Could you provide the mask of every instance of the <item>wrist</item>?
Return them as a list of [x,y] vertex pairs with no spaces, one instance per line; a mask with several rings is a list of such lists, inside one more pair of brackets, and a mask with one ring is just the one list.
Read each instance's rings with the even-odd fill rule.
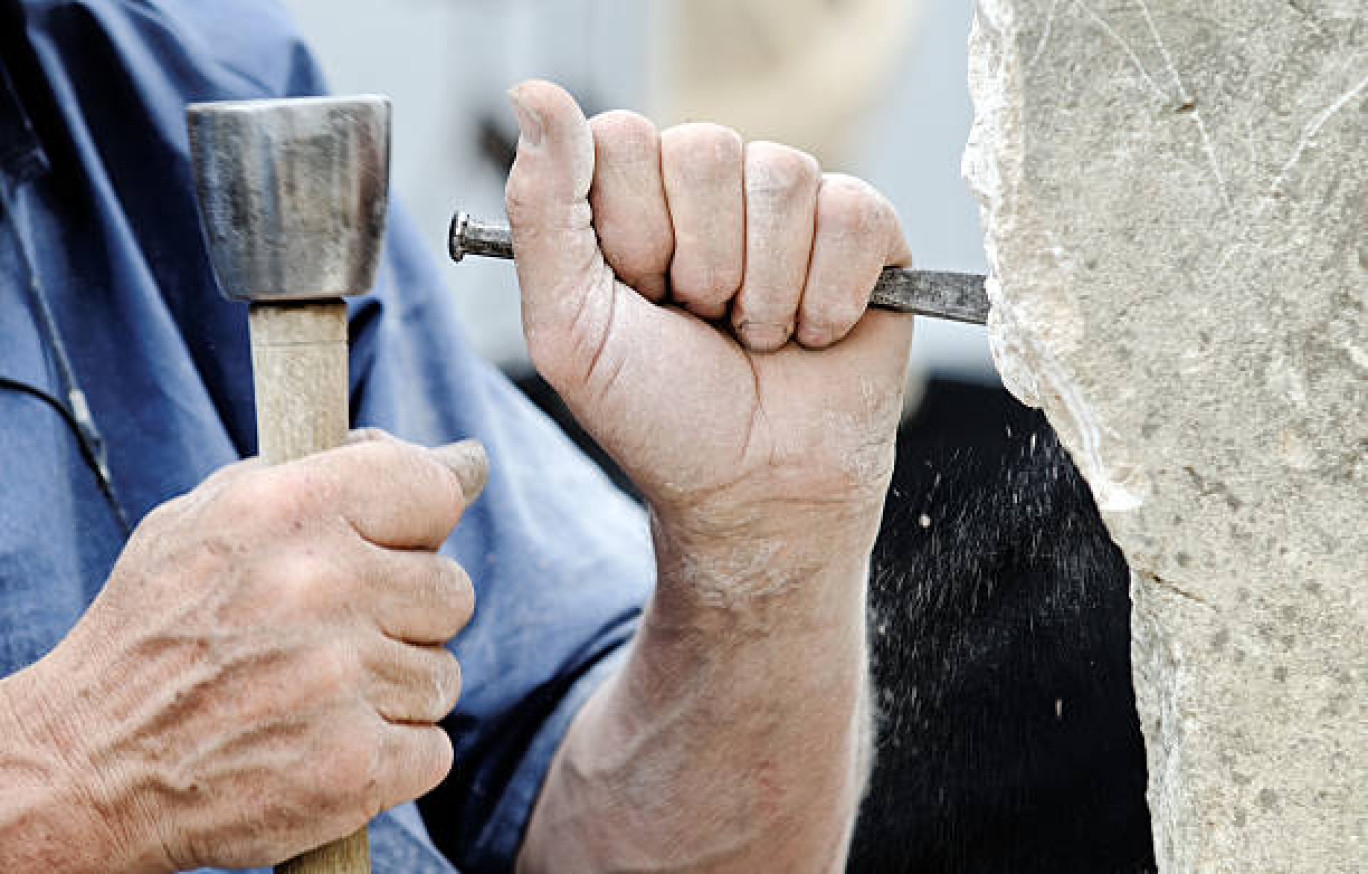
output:
[[19,866],[0,865],[7,870],[26,870],[43,866],[64,871],[94,871],[161,872],[174,870],[158,847],[138,842],[127,818],[128,807],[113,801],[103,789],[110,775],[100,774],[78,747],[78,715],[66,713],[48,692],[56,672],[59,684],[64,678],[60,671],[43,671],[46,660],[0,681],[0,765],[10,798],[0,803],[0,858],[7,861],[11,852],[19,853]]
[[[563,755],[577,787],[592,773],[614,803],[641,787],[640,763],[654,756],[670,779],[638,804],[639,821],[659,831],[661,844],[735,858],[736,870],[795,869],[839,845],[854,816],[867,767],[869,740],[865,606],[869,537],[860,524],[815,533],[810,526],[764,525],[717,531],[652,516],[660,578],[625,667],[582,712],[576,741]],[[584,798],[561,796],[562,809],[584,809]],[[709,809],[704,821],[691,820],[682,810]],[[689,766],[684,774],[674,769],[687,749]],[[674,860],[682,870],[701,861],[692,857]],[[720,732],[726,742],[698,743]],[[718,832],[716,822],[735,826]]]
[[727,507],[651,508],[651,527],[659,574],[657,601],[665,599],[693,602],[704,608],[762,607],[777,602],[790,611],[800,602],[814,602],[829,609],[839,604],[862,604],[869,558],[877,532],[883,506],[836,503],[802,506],[787,502],[775,509]]
[[791,479],[760,488],[746,480],[705,490],[646,491],[654,524],[698,540],[701,546],[713,541],[743,542],[756,539],[822,537],[859,539],[873,536],[881,519],[888,483],[886,478],[865,487],[843,479],[839,485]]

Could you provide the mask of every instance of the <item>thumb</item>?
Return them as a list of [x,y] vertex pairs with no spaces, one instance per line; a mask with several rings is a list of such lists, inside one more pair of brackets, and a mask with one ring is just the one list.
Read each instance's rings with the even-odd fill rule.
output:
[[483,444],[476,440],[465,440],[460,442],[443,446],[430,450],[433,456],[453,473],[461,485],[464,498],[467,504],[474,502],[483,490],[487,482],[489,473],[489,459]]
[[507,183],[506,202],[517,257],[516,264],[523,297],[523,319],[534,360],[552,353],[573,326],[576,314],[585,310],[587,295],[612,295],[611,273],[599,250],[588,197],[594,175],[595,155],[593,134],[579,106],[569,94],[551,82],[528,81],[508,93],[520,128],[517,157]]

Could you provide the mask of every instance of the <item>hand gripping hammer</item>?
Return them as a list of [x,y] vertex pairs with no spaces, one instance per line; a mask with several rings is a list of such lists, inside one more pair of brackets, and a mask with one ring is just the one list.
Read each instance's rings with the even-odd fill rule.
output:
[[[259,453],[267,464],[278,464],[337,446],[345,440],[349,425],[348,318],[343,296],[367,292],[373,284],[383,242],[387,213],[390,143],[390,103],[383,97],[313,98],[197,104],[188,107],[187,120],[201,216],[215,274],[224,296],[249,303]],[[279,866],[276,871],[292,874],[365,874],[370,871],[365,828],[356,834]]]

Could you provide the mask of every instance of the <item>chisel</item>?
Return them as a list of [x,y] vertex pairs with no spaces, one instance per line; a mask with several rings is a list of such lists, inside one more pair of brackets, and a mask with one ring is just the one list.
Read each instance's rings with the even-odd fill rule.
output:
[[[884,269],[869,298],[870,305],[879,308],[961,322],[981,325],[986,323],[989,305],[985,289],[985,277],[980,275],[889,267]],[[505,259],[515,258],[510,228],[506,224],[479,220],[464,212],[457,212],[450,227],[449,250],[452,260],[459,263],[468,255]]]

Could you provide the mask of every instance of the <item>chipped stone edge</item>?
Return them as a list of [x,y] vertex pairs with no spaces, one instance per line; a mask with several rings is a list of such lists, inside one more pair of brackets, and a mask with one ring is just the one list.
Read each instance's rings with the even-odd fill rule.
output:
[[991,306],[989,325],[993,355],[1006,387],[1024,403],[1033,407],[1041,407],[1039,385],[1028,369],[1017,366],[1016,350],[1002,347],[1014,334],[1003,325],[1014,321],[1006,302],[1001,277],[1001,255],[992,221],[999,205],[1013,197],[1021,176],[1021,156],[999,146],[1003,138],[993,139],[991,131],[1013,132],[1019,129],[1019,120],[1006,97],[1013,80],[1017,61],[1008,35],[1016,28],[1010,8],[994,0],[977,0],[969,38],[969,86],[975,113],[962,163],[962,176],[979,205],[984,229],[984,245],[989,271],[986,287]]
[[[1150,495],[1148,483],[1123,467],[1111,468],[1103,460],[1103,437],[1065,370],[1028,326],[1012,283],[1029,281],[1007,267],[1006,241],[1015,231],[1014,205],[1025,174],[1020,112],[1008,98],[1019,91],[1029,61],[1019,51],[1019,29],[1010,0],[975,0],[975,13],[969,41],[969,86],[976,113],[961,168],[965,181],[979,203],[989,275],[986,288],[992,305],[988,326],[993,359],[1007,389],[1026,405],[1044,409],[1061,442],[1080,468],[1112,533],[1120,516],[1136,512]],[[1183,848],[1190,840],[1176,814],[1183,809],[1174,792],[1182,766],[1182,722],[1177,712],[1177,654],[1171,649],[1146,590],[1146,573],[1133,570],[1131,588],[1136,601],[1132,619],[1132,658],[1139,714],[1146,740],[1149,777],[1147,795],[1152,814],[1156,854],[1166,863],[1163,870],[1183,870],[1187,855]],[[1128,475],[1119,479],[1112,471],[1119,469]]]
[[[1150,485],[1142,471],[1122,458],[1119,446],[1096,423],[1070,374],[1029,326],[1031,320],[1023,317],[1031,296],[1016,293],[1012,283],[1030,281],[1006,263],[1009,257],[1006,239],[1014,233],[1015,203],[1025,175],[1020,116],[1007,95],[1019,93],[1029,61],[1019,51],[1019,29],[1011,3],[1006,0],[977,0],[970,40],[969,81],[976,115],[963,159],[962,174],[980,206],[989,274],[987,289],[992,307],[987,325],[994,361],[1007,389],[1028,406],[1044,408],[1060,439],[1082,471],[1109,526],[1117,524],[1119,515],[1138,510],[1150,495]],[[1068,319],[1057,316],[1052,321],[1061,324],[1081,319],[1083,314],[1075,310]],[[1039,323],[1041,312],[1029,314]]]

